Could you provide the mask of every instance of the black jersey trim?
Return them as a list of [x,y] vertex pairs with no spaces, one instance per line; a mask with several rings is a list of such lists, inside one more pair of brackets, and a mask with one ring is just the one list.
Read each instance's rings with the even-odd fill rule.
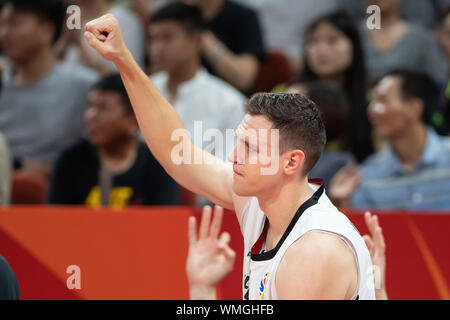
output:
[[[277,244],[276,247],[271,250],[261,253],[254,253],[253,248],[260,241],[265,238],[265,232],[267,228],[265,227],[262,233],[257,242],[252,246],[251,255],[251,260],[256,261],[264,261],[272,259],[276,254],[294,227],[304,211],[318,203],[319,198],[321,197],[324,191],[323,183],[316,192],[305,202],[301,205],[292,219],[288,227],[285,231],[283,235]],[[265,226],[268,224],[268,220],[266,216],[265,222]]]

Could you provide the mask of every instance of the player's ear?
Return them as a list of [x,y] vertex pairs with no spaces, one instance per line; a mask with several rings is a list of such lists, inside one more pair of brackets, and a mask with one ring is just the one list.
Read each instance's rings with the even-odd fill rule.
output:
[[305,159],[305,155],[303,151],[296,149],[298,150],[292,150],[286,153],[286,159],[284,169],[285,174],[289,175],[293,175],[302,170]]

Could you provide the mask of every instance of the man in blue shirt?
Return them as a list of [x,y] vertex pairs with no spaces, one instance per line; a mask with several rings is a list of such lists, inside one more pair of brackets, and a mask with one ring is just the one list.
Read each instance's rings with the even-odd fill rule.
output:
[[392,72],[382,78],[373,91],[373,98],[368,111],[370,121],[373,127],[373,132],[376,137],[387,142],[386,147],[366,160],[360,169],[352,167],[347,167],[337,174],[330,188],[331,197],[340,205],[361,209],[450,209],[450,139],[436,134],[434,130],[427,126],[435,99],[435,87],[433,82],[428,76],[412,71],[401,70]]

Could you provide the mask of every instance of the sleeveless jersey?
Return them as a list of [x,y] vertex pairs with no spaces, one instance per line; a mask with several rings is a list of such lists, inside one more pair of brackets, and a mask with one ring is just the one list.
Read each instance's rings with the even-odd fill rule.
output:
[[333,205],[324,192],[324,187],[309,183],[310,187],[315,194],[299,208],[276,247],[266,252],[261,251],[264,246],[265,225],[267,227],[267,219],[264,213],[260,208],[256,197],[251,198],[244,207],[241,223],[241,229],[244,239],[243,291],[243,298],[255,300],[278,299],[275,282],[275,276],[279,265],[287,249],[297,240],[308,232],[323,232],[335,235],[343,240],[353,252],[358,268],[358,283],[352,299],[373,300],[375,296],[372,264],[370,255],[364,240],[348,218]]

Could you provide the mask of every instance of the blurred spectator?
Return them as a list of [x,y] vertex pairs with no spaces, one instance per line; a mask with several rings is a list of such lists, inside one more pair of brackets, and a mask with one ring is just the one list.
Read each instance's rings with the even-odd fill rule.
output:
[[355,160],[351,153],[342,150],[342,145],[345,145],[347,141],[348,130],[350,122],[350,109],[344,93],[334,84],[317,81],[312,82],[302,83],[295,84],[289,88],[288,92],[303,94],[316,103],[321,113],[325,125],[327,136],[327,144],[318,162],[309,174],[309,178],[319,178],[323,180],[326,189],[328,189],[332,178],[343,167],[350,163],[354,163]]
[[[171,102],[190,134],[194,138],[195,128],[195,122],[201,122],[202,130],[201,134],[209,129],[215,129],[220,131],[225,138],[227,129],[236,129],[244,115],[244,107],[246,100],[244,96],[230,85],[210,74],[201,67],[201,41],[202,31],[201,14],[198,8],[180,3],[174,3],[166,6],[157,11],[152,17],[149,32],[150,38],[149,47],[151,59],[158,69],[163,71],[151,76],[152,81],[162,94]],[[232,151],[234,147],[234,141],[227,140],[226,150],[215,150],[217,156],[226,159],[228,151]],[[199,147],[207,148],[206,142]],[[216,152],[222,152],[222,156]]]
[[[433,28],[438,20],[439,14],[442,10],[450,4],[450,0],[428,0],[424,1],[410,0],[400,0],[400,12],[402,17],[408,22],[419,25],[425,28]],[[355,19],[362,20],[367,18],[365,2],[360,0],[340,0],[344,8],[350,12]],[[371,4],[379,5],[382,0],[372,0]]]
[[58,56],[62,57],[64,61],[74,64],[80,64],[94,69],[103,74],[111,73],[116,69],[113,63],[104,59],[86,43],[83,36],[84,26],[86,23],[108,13],[112,13],[118,20],[121,26],[122,33],[125,43],[139,65],[143,68],[145,64],[145,30],[141,19],[134,11],[120,4],[116,4],[111,0],[75,0],[71,2],[80,6],[82,15],[81,25],[83,26],[81,30],[70,30],[65,28],[62,38],[58,43],[56,49]]
[[407,22],[401,15],[401,0],[365,0],[366,5],[370,5],[374,4],[380,6],[381,18],[381,28],[372,30],[368,29],[365,20],[360,25],[360,30],[363,40],[363,44],[366,56],[368,70],[371,82],[373,82],[383,75],[390,71],[400,68],[405,68],[426,73],[433,78],[436,82],[443,81],[446,75],[445,69],[442,68],[442,58],[435,40],[430,32],[415,24]]
[[58,152],[65,144],[73,142],[81,136],[83,127],[82,114],[85,108],[88,89],[98,76],[88,69],[65,65],[57,64],[53,49],[53,45],[60,36],[66,9],[58,0],[5,0],[1,13],[0,39],[4,54],[11,60],[11,66],[2,75],[2,86],[0,100],[0,130],[4,133],[17,166],[22,165],[23,169],[37,171],[48,175],[51,171],[51,166]]
[[324,16],[315,21],[308,28],[305,35],[304,58],[305,64],[304,71],[297,77],[297,81],[304,81],[319,80],[336,84],[344,91],[350,104],[351,122],[348,148],[360,162],[373,152],[373,148],[370,127],[366,112],[368,102],[366,96],[366,77],[364,59],[357,28],[350,16],[344,12],[336,12]]
[[102,79],[95,84],[89,96],[89,106],[85,113],[85,121],[89,136],[89,140],[82,140],[64,150],[57,161],[52,179],[48,200],[49,204],[85,204],[92,207],[97,207],[101,205],[110,205],[115,208],[131,205],[156,205],[177,204],[177,187],[175,183],[166,173],[143,142],[137,139],[138,127],[131,104],[119,74],[113,74]]
[[427,75],[411,71],[394,71],[381,80],[374,90],[373,99],[369,108],[369,115],[374,129],[374,133],[378,138],[387,140],[388,146],[365,161],[360,171],[355,168],[346,167],[336,174],[329,191],[332,199],[340,206],[346,206],[350,205],[355,208],[388,209],[450,209],[450,138],[438,136],[432,128],[427,128],[426,124],[430,115],[430,111],[435,101],[435,87],[433,81]]
[[20,290],[18,281],[16,276],[14,272],[8,263],[2,255],[0,255],[0,300],[20,300]]
[[0,132],[0,206],[5,206],[9,205],[10,201],[11,185],[11,159],[9,153],[8,147],[4,137]]
[[264,48],[261,30],[257,14],[252,10],[248,8],[229,0],[179,0],[185,3],[198,6],[201,11],[205,25],[208,30],[203,33],[202,38],[202,52],[205,59],[205,64],[209,71],[225,80],[243,92],[251,92],[259,69],[259,62],[264,58]]
[[319,17],[327,13],[334,11],[339,8],[339,0],[276,0],[233,0],[241,4],[252,7],[258,13],[260,20],[263,33],[264,42],[269,50],[281,51],[288,57],[291,62],[292,68],[297,71],[301,69],[303,65],[302,56],[305,30],[307,26]]
[[439,133],[445,135],[449,135],[450,133],[450,62],[450,6],[442,14],[441,20],[439,26],[437,30],[437,37],[441,46],[444,55],[447,60],[446,68],[447,76],[446,81],[443,82],[443,85],[441,90],[438,108],[436,112],[433,117],[433,124]]

